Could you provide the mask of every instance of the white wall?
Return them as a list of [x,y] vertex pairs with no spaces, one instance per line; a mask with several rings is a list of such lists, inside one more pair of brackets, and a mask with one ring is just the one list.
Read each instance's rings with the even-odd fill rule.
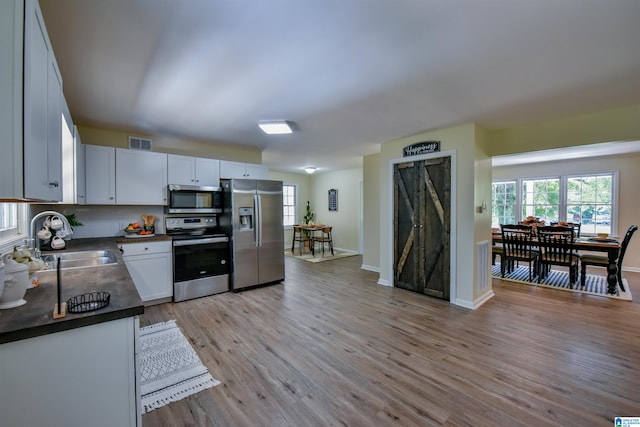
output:
[[124,235],[123,227],[132,222],[138,221],[142,223],[141,215],[146,214],[155,215],[159,218],[155,221],[156,233],[160,234],[164,234],[164,221],[163,217],[164,213],[163,206],[99,206],[93,205],[89,206],[73,205],[31,205],[32,212],[32,216],[44,210],[53,210],[61,213],[67,215],[75,212],[77,220],[85,225],[83,226],[74,227],[74,231],[73,238],[111,237]]

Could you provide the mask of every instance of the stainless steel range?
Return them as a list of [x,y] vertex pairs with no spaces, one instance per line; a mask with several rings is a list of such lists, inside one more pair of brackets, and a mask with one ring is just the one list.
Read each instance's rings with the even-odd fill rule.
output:
[[173,237],[174,289],[173,301],[177,302],[229,291],[230,260],[229,237],[221,232],[215,215],[209,215],[187,216],[182,215],[178,216],[165,216],[165,232]]

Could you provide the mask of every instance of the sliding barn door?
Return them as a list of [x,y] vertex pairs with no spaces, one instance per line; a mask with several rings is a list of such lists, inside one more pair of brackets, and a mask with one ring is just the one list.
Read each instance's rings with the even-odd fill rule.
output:
[[451,181],[451,157],[438,158],[397,164],[394,167],[394,286],[436,297],[449,300],[450,274],[450,213]]

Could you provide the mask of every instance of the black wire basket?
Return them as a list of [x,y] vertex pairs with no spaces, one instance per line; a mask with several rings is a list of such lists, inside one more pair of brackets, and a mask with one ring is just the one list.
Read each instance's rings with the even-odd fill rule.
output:
[[110,294],[107,292],[98,291],[98,292],[87,293],[73,297],[67,300],[67,311],[73,313],[85,313],[103,308],[109,305],[110,301]]

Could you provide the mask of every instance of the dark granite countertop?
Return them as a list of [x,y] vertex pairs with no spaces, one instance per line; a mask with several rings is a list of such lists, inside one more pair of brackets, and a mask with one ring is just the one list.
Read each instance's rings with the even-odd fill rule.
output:
[[41,284],[37,288],[28,289],[24,298],[28,303],[16,308],[0,310],[0,344],[39,336],[139,315],[144,313],[144,306],[126,267],[117,245],[121,243],[131,243],[145,241],[157,241],[172,240],[168,235],[158,235],[153,237],[134,239],[120,237],[104,238],[76,239],[69,240],[64,251],[95,250],[111,248],[116,252],[119,264],[87,268],[61,270],[61,299],[64,303],[70,298],[81,294],[97,291],[105,291],[110,293],[110,302],[108,306],[95,311],[84,313],[67,313],[65,318],[53,319],[54,307],[57,301],[56,270],[42,271],[38,272],[38,278]]

